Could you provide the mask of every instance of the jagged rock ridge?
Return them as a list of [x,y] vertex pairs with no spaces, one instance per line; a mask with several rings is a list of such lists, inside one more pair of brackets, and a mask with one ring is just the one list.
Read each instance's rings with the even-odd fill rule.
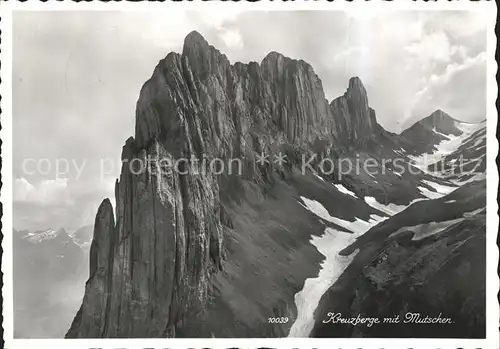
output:
[[140,168],[151,159],[170,160],[210,157],[242,159],[244,163],[242,177],[264,187],[276,173],[284,176],[282,167],[273,163],[258,166],[255,161],[257,154],[285,152],[293,165],[293,154],[312,152],[332,155],[347,149],[366,146],[378,136],[388,136],[377,123],[374,111],[369,107],[365,89],[358,78],[351,79],[346,93],[329,104],[325,98],[321,82],[310,65],[303,61],[290,59],[276,52],[269,53],[261,63],[230,63],[226,56],[208,44],[198,32],[192,32],[186,37],[182,54],[171,53],[161,60],[141,90],[136,110],[135,136],[127,140],[122,150],[123,169],[115,187],[116,209],[114,215],[109,201],[104,201],[98,210],[94,228],[94,241],[91,249],[90,274],[82,306],[66,337],[175,337],[186,324],[186,317],[203,309],[209,298],[212,276],[220,274],[224,258],[224,232],[232,227],[231,217],[226,213],[223,196],[237,196],[236,187],[241,186],[240,177],[227,174],[216,175],[211,171],[196,171],[196,166],[188,162],[179,163],[179,172],[172,171],[155,162],[152,170]]

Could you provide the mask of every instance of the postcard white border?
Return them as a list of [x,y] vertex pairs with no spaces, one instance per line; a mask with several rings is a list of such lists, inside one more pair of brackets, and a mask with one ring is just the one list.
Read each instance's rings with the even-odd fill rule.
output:
[[[496,100],[497,92],[495,51],[497,40],[494,31],[497,7],[495,1],[486,1],[474,2],[466,0],[457,1],[415,2],[411,0],[398,0],[391,2],[380,0],[347,2],[339,0],[333,2],[296,0],[295,2],[288,2],[263,0],[257,3],[241,2],[175,2],[153,3],[149,2],[131,3],[126,1],[105,3],[96,1],[75,3],[71,1],[43,3],[35,0],[30,0],[26,4],[15,1],[3,2],[0,8],[2,38],[0,58],[2,63],[0,73],[2,80],[0,87],[2,115],[0,136],[3,142],[2,149],[2,180],[1,199],[3,206],[3,245],[2,268],[4,285],[2,290],[3,298],[3,321],[5,348],[11,349],[22,348],[52,349],[65,348],[193,348],[227,348],[231,347],[246,348],[268,347],[277,348],[410,348],[421,349],[443,348],[487,348],[495,349],[500,347],[498,328],[500,322],[497,295],[499,284],[497,270],[499,253],[496,243],[499,219],[497,214],[498,206],[496,198],[499,180],[495,159],[498,153],[498,142],[496,138],[497,118]],[[167,11],[172,8],[185,10],[202,11],[207,9],[225,11],[263,11],[321,10],[362,11],[390,11],[417,10],[436,11],[447,10],[486,11],[488,30],[487,36],[487,242],[487,314],[487,339],[402,339],[314,338],[225,339],[44,339],[13,339],[12,240],[13,221],[12,216],[12,89],[12,11],[81,11],[85,10],[102,11]]]

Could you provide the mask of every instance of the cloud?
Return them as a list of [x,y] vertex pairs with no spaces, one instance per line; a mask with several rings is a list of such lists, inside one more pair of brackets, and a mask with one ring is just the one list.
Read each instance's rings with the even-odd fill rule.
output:
[[407,122],[407,126],[419,120],[422,115],[428,115],[436,109],[443,109],[453,117],[459,120],[471,122],[478,122],[485,119],[486,115],[486,72],[485,68],[486,60],[486,54],[483,52],[474,57],[469,57],[465,59],[463,63],[452,63],[448,65],[443,73],[439,75],[431,75],[425,87],[416,93],[415,98],[411,112],[411,117]]
[[233,49],[240,50],[243,48],[243,40],[239,31],[235,30],[223,30],[219,35],[224,42],[226,46]]
[[14,182],[14,186],[13,191],[14,201],[39,203],[44,204],[59,201],[65,201],[67,192],[66,190],[67,186],[67,178],[61,178],[53,180],[42,180],[36,187],[24,178],[17,178]]
[[66,178],[60,178],[53,180],[42,180],[34,185],[26,179],[21,177],[14,180],[13,194],[14,200],[13,204],[14,212],[14,226],[18,229],[38,230],[48,228],[57,228],[64,227],[70,231],[75,230],[84,225],[93,224],[98,207],[104,198],[109,198],[115,207],[114,188],[114,178],[106,177],[104,179],[94,178],[81,181],[71,181]]
[[413,43],[406,47],[406,49],[409,53],[414,55],[418,57],[418,59],[425,60],[434,60],[438,61],[445,62],[449,61],[453,53],[457,48],[451,46],[447,35],[443,32],[439,32],[437,33],[433,33],[427,36],[423,39],[417,42]]

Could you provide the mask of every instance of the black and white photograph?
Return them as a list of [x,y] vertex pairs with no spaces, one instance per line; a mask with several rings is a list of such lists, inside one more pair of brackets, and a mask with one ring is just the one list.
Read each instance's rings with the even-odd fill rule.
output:
[[292,345],[372,347],[364,339],[378,340],[377,349],[389,340],[415,339],[415,347],[468,347],[494,348],[498,346],[497,204],[496,75],[494,24],[497,5],[477,2],[477,7],[435,10],[409,6],[400,10],[371,6],[364,11],[337,10],[269,10],[240,6],[180,7],[172,3],[146,11],[121,11],[116,3],[112,10],[91,10],[91,4],[60,10],[2,9],[2,202],[4,327],[8,348],[64,348],[69,339],[77,347],[114,347],[99,339],[113,339],[127,349],[127,339],[145,339],[132,345],[147,347],[150,338],[167,347],[170,339],[205,339],[203,347],[218,339],[268,339]]

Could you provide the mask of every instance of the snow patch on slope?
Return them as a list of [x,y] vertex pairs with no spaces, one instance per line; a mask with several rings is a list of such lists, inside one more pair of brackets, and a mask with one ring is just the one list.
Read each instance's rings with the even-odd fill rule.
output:
[[341,184],[334,184],[335,188],[341,192],[341,193],[349,195],[355,198],[357,198],[356,194],[348,189],[344,186]]
[[442,197],[452,192],[458,188],[458,186],[446,185],[438,183],[428,180],[422,180],[421,182],[433,188],[436,191],[432,191],[422,186],[418,186],[417,188],[419,189],[420,193],[430,199],[437,199]]
[[419,189],[420,193],[430,199],[437,199],[443,196],[443,195],[437,192],[430,191],[430,190],[424,187],[420,186],[416,187]]
[[481,213],[484,209],[485,211],[486,207],[482,207],[473,211],[464,213],[463,216],[463,217],[468,218],[475,216],[475,215]]
[[318,237],[314,235],[310,241],[326,259],[321,264],[319,273],[317,277],[306,279],[303,289],[295,295],[295,302],[298,312],[297,317],[290,330],[288,337],[308,337],[314,326],[314,312],[317,307],[322,296],[335,282],[351,262],[356,255],[357,251],[348,256],[342,256],[338,253],[349,245],[352,244],[357,237],[363,234],[372,227],[387,218],[376,215],[371,215],[368,221],[357,218],[353,221],[347,221],[330,215],[328,211],[322,204],[315,200],[301,197],[305,208],[324,220],[334,223],[347,229],[353,233],[345,232],[330,228],[326,228],[324,234]]
[[412,165],[427,173],[433,174],[433,172],[428,170],[428,166],[436,163],[442,160],[446,156],[456,151],[464,143],[477,131],[486,126],[485,123],[471,124],[457,121],[454,126],[462,131],[462,134],[458,136],[452,135],[445,135],[434,130],[435,133],[445,137],[446,138],[436,145],[436,150],[432,153],[425,153],[418,156],[408,156],[412,161]]
[[484,120],[478,123],[469,123],[456,121],[454,126],[461,130],[464,134],[468,135],[472,134],[477,131],[484,127],[486,127],[486,120]]
[[441,196],[447,195],[457,189],[457,187],[455,186],[448,186],[430,181],[428,180],[422,180],[422,182],[430,186],[434,189],[440,194],[442,194]]
[[315,173],[313,173],[313,175],[322,181],[325,182],[325,181],[322,177]]
[[371,215],[369,220],[367,221],[356,217],[354,221],[349,221],[339,218],[330,215],[328,211],[320,202],[306,198],[301,196],[301,200],[305,203],[304,207],[319,217],[329,222],[333,223],[342,227],[356,234],[361,234],[365,232],[370,228],[383,220],[387,219],[387,217],[383,217],[373,214]]
[[302,290],[295,295],[295,302],[297,309],[297,317],[290,330],[289,337],[308,337],[314,326],[314,312],[317,307],[322,296],[334,283],[352,261],[355,256],[357,251],[348,256],[342,256],[338,254],[342,249],[354,242],[356,236],[353,234],[342,232],[331,228],[327,228],[321,237],[312,236],[311,242],[318,250],[322,254],[326,257],[321,264],[319,273],[316,278],[310,278],[306,279]]
[[[486,174],[484,173],[479,173],[473,176],[468,179],[464,180],[459,179],[457,180],[450,180],[451,183],[461,186],[468,183],[476,181],[485,180],[486,178]],[[466,175],[465,173],[464,176]]]
[[367,196],[363,199],[368,205],[382,212],[386,213],[391,216],[400,212],[404,210],[404,209],[409,206],[403,205],[398,205],[391,203],[387,205],[382,204],[377,201],[374,197]]
[[414,234],[411,240],[417,241],[439,233],[443,231],[452,225],[456,224],[479,213],[485,209],[485,206],[476,210],[469,212],[463,213],[462,217],[451,220],[444,221],[438,222],[433,222],[411,226],[402,227],[390,235],[389,238],[393,237],[406,231],[410,231],[414,233]]

